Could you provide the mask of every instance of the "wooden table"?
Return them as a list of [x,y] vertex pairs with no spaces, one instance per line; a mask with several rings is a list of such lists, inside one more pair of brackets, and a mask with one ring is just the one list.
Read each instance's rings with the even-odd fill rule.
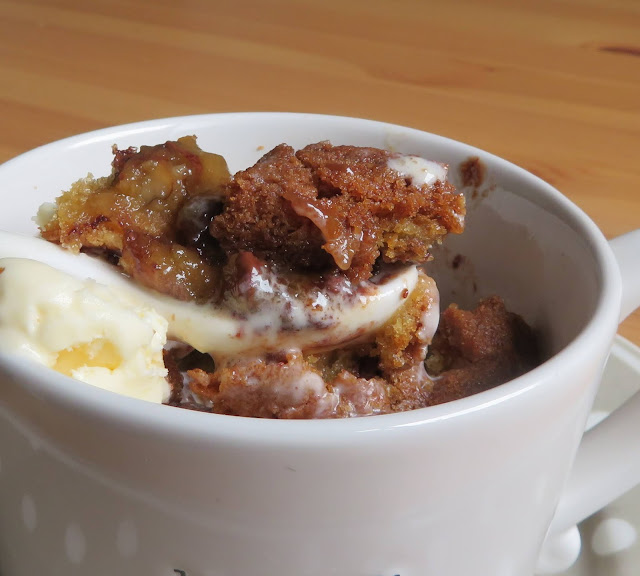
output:
[[[367,117],[411,126],[465,141],[504,157],[543,177],[582,207],[610,238],[640,226],[640,3],[636,0],[421,1],[417,0],[248,0],[91,0],[0,0],[0,162],[44,143],[77,133],[122,123],[158,117],[209,112],[257,110],[303,111]],[[636,312],[619,331],[640,345],[640,313]]]

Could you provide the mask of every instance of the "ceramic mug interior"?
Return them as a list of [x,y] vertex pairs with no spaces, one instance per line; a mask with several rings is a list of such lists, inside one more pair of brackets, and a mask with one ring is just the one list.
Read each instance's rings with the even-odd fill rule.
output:
[[[17,174],[3,191],[11,201],[11,209],[0,214],[0,229],[35,234],[33,217],[41,203],[50,201],[76,179],[90,173],[98,177],[109,172],[112,144],[123,147],[152,143],[195,133],[202,149],[223,153],[232,172],[250,166],[265,152],[283,141],[297,148],[326,138],[334,143],[376,146],[419,155],[450,164],[450,177],[460,190],[463,183],[457,167],[471,156],[478,156],[489,169],[480,188],[467,190],[468,213],[465,233],[459,237],[450,235],[428,270],[437,278],[443,301],[471,305],[481,296],[494,293],[503,296],[509,305],[542,331],[545,344],[550,353],[555,353],[572,340],[594,312],[601,283],[594,273],[594,248],[574,233],[578,228],[586,226],[592,234],[599,234],[581,214],[572,213],[570,203],[538,178],[498,158],[470,146],[418,131],[379,123],[336,117],[267,114],[257,115],[231,114],[187,117],[176,122],[169,119],[96,132],[91,138],[80,136],[66,140],[66,145],[38,151],[38,171],[20,170],[19,163],[30,162],[29,154],[2,167]],[[464,255],[459,268],[451,268],[452,259],[458,254]]]

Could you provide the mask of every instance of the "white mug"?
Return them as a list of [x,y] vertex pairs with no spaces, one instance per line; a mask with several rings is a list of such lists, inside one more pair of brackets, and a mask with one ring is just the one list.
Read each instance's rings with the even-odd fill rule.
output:
[[[252,164],[264,151],[284,141],[297,148],[316,141],[385,147],[449,163],[455,181],[456,167],[470,156],[478,156],[488,169],[484,185],[468,202],[467,232],[448,239],[428,271],[435,276],[444,299],[466,303],[497,292],[541,334],[550,359],[521,377],[480,394],[438,406],[388,415],[329,421],[273,421],[193,412],[122,397],[0,353],[0,575],[5,576],[87,575],[188,576],[523,576],[533,574],[544,538],[563,532],[640,481],[640,458],[634,445],[640,434],[640,397],[635,397],[583,436],[584,427],[618,322],[640,304],[640,230],[609,243],[582,212],[548,184],[516,166],[470,146],[411,129],[364,120],[301,114],[260,113],[211,115],[146,122],[75,137],[35,150],[0,166],[4,210],[0,216],[0,229],[33,234],[36,209],[89,171],[98,176],[108,173],[112,147],[157,143],[194,133],[203,149],[225,155],[233,172]],[[463,264],[453,271],[450,258],[459,253]]]

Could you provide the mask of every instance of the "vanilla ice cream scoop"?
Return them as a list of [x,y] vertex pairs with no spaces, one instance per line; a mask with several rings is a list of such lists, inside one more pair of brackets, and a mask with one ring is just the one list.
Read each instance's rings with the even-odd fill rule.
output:
[[158,403],[166,401],[170,392],[163,360],[163,347],[166,341],[167,321],[152,309],[132,301],[124,293],[98,284],[92,280],[80,280],[38,261],[19,258],[1,258],[0,263],[0,346],[5,353],[27,357],[76,379],[117,393]]

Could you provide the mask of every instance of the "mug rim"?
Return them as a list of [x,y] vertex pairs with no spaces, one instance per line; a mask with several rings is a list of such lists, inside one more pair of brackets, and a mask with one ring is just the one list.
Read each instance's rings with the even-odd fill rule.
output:
[[88,140],[139,132],[186,122],[221,120],[231,122],[285,118],[303,121],[310,118],[325,121],[364,124],[382,130],[394,129],[434,139],[479,155],[513,177],[530,182],[536,189],[536,196],[544,199],[553,206],[555,214],[572,229],[573,233],[585,241],[596,265],[599,294],[594,310],[583,327],[569,343],[544,362],[522,375],[488,390],[446,403],[408,411],[354,418],[297,420],[268,419],[197,412],[131,398],[89,385],[58,373],[48,367],[0,352],[0,363],[22,382],[21,386],[31,394],[42,398],[52,405],[64,405],[122,426],[129,426],[165,435],[195,439],[202,441],[221,439],[265,443],[285,441],[298,444],[344,440],[345,435],[418,427],[480,410],[528,392],[544,384],[552,373],[566,370],[592,345],[608,346],[617,326],[622,287],[618,267],[608,243],[596,224],[575,204],[550,184],[528,171],[505,159],[465,143],[417,129],[368,119],[342,116],[291,112],[229,112],[160,118],[105,128],[76,135],[35,148],[9,160],[0,167],[0,175],[5,167],[29,160],[30,156],[41,154],[51,147],[80,145]]

